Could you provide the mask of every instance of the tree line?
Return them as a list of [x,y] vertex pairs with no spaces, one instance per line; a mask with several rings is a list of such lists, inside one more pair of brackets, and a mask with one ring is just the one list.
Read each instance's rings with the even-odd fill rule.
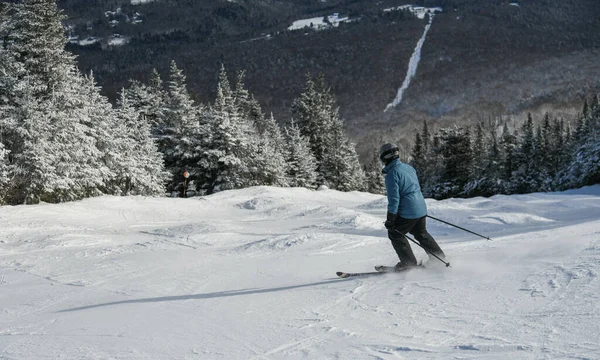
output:
[[422,130],[417,133],[411,155],[411,163],[419,174],[422,188],[425,195],[439,199],[455,197],[491,196],[497,194],[518,194],[562,190],[600,183],[600,98],[596,96],[589,102],[585,101],[581,112],[573,126],[562,119],[552,119],[547,113],[537,125],[530,114],[520,128],[510,129],[507,123],[500,127],[495,124],[477,124],[473,127],[453,127],[440,129],[435,134],[431,134],[425,121]]
[[196,104],[188,93],[184,72],[172,61],[166,85],[155,70],[148,84],[132,81],[130,86],[122,90],[115,106],[102,96],[92,74],[84,76],[77,69],[74,56],[65,50],[66,40],[61,22],[64,17],[53,0],[31,0],[3,6],[0,16],[0,35],[2,50],[0,54],[0,202],[7,204],[68,201],[105,194],[118,195],[156,195],[182,191],[184,171],[190,174],[188,188],[202,194],[259,185],[316,187],[322,185],[345,191],[364,189],[364,177],[354,147],[345,134],[334,98],[323,77],[308,77],[306,89],[293,104],[294,121],[282,130],[272,115],[265,115],[259,104],[244,86],[244,72],[239,72],[232,88],[224,66],[220,72],[216,100],[210,104]]

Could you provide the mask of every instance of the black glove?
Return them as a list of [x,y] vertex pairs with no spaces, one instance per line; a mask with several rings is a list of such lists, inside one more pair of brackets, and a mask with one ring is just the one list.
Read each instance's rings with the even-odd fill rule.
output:
[[387,219],[384,224],[386,228],[386,229],[390,230],[394,228],[395,226],[395,222],[397,218],[397,214],[392,214],[394,213],[387,212]]

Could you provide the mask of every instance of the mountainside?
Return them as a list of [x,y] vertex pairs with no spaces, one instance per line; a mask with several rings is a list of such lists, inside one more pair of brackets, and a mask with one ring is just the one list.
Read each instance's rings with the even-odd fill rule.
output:
[[[222,62],[229,71],[247,69],[247,86],[267,111],[272,111],[280,122],[288,122],[291,102],[301,92],[307,73],[324,73],[335,94],[348,130],[365,152],[382,133],[391,140],[412,138],[414,123],[427,119],[435,123],[472,122],[509,115],[519,116],[528,111],[540,113],[550,110],[559,115],[571,114],[580,109],[584,97],[600,90],[600,3],[595,0],[523,0],[519,2],[470,0],[415,1],[413,5],[442,8],[442,12],[436,13],[423,47],[417,72],[399,105],[390,111],[384,111],[404,81],[410,59],[428,21],[417,17],[404,10],[383,11],[388,8],[412,3],[408,1],[289,1],[285,0],[257,1],[189,1],[160,0],[131,4],[138,2],[61,0],[59,4],[69,17],[67,23],[73,26],[71,34],[80,36],[68,48],[79,56],[82,71],[93,70],[105,93],[112,97],[130,78],[146,80],[154,67],[165,76],[171,59],[185,70],[192,91],[199,102],[213,101],[217,74]],[[286,30],[297,20],[312,18],[316,19],[336,13],[349,19],[319,31],[307,28],[293,31]]]

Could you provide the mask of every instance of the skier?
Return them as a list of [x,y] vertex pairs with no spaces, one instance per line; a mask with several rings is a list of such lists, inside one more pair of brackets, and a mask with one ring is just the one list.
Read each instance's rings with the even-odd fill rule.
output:
[[433,237],[427,232],[426,225],[427,210],[425,201],[421,191],[417,175],[415,169],[399,160],[399,149],[395,144],[387,143],[381,146],[379,153],[380,159],[385,166],[383,170],[388,201],[387,219],[384,226],[388,229],[388,236],[400,260],[395,266],[395,270],[416,266],[417,261],[405,234],[409,233],[413,235],[420,244],[428,251],[444,259],[445,255]]

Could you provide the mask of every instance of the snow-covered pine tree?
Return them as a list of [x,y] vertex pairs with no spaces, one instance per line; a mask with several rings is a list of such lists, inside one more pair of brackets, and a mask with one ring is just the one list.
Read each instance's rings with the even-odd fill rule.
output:
[[173,176],[168,186],[168,191],[181,191],[184,183],[183,173],[187,170],[190,174],[189,180],[197,183],[201,175],[198,166],[205,145],[207,130],[206,126],[200,124],[201,115],[205,110],[200,107],[195,106],[187,89],[186,78],[182,70],[177,67],[176,63],[172,60],[170,70],[170,75],[164,113],[164,125],[159,125],[161,131],[158,137],[158,143],[159,151],[164,155],[165,167]]
[[460,195],[463,191],[466,184],[471,180],[469,176],[472,163],[472,152],[469,128],[460,128],[455,126],[451,128],[440,129],[441,151],[444,163],[443,172],[440,183],[435,191],[437,196],[446,197]]
[[10,172],[8,155],[9,151],[5,148],[4,144],[0,140],[0,205],[6,204],[8,187],[9,185],[9,174]]
[[266,118],[259,103],[249,92],[244,83],[245,75],[245,71],[238,71],[233,96],[235,99],[235,103],[240,114],[248,121],[253,124],[259,135],[263,136],[267,131],[267,127]]
[[96,83],[94,76],[92,73],[83,79],[80,92],[83,103],[82,108],[82,114],[79,118],[83,125],[90,130],[88,135],[91,137],[98,151],[90,161],[93,165],[97,173],[95,177],[97,187],[102,193],[115,195],[120,193],[114,185],[115,171],[114,163],[111,158],[124,156],[119,151],[116,144],[119,138],[123,136],[119,131],[117,119],[115,111],[112,105],[107,98],[101,95],[101,89]]
[[440,139],[437,135],[433,140],[426,120],[424,120],[421,134],[422,154],[417,162],[420,169],[418,173],[420,183],[423,191],[427,192],[431,185],[437,183],[440,177],[442,164],[442,158],[440,146]]
[[65,192],[69,192],[73,184],[72,179],[61,180],[57,166],[60,162],[63,167],[63,173],[72,169],[71,164],[59,160],[64,150],[64,143],[54,144],[52,136],[56,128],[54,122],[61,121],[64,114],[57,111],[56,104],[50,99],[40,101],[30,98],[28,102],[20,107],[20,118],[15,132],[20,142],[19,151],[12,155],[12,179],[7,196],[7,202],[11,204],[21,204],[38,203],[39,201],[54,202],[61,200]]
[[483,123],[477,123],[475,130],[474,138],[472,142],[472,149],[473,157],[470,175],[470,180],[464,187],[464,195],[469,197],[476,196],[489,196],[494,194],[492,190],[495,186],[495,179],[490,172],[491,158],[491,147],[496,146],[495,151],[497,151],[497,144],[492,144],[496,139],[491,140],[486,134]]
[[157,135],[162,131],[158,127],[165,124],[166,100],[166,95],[163,89],[162,79],[155,68],[151,75],[150,83],[147,85],[138,81],[132,80],[130,85],[126,92],[128,97],[129,104],[134,107],[141,117],[145,118],[151,127],[152,134]]
[[96,105],[86,97],[85,84],[75,65],[74,57],[63,49],[66,42],[61,21],[63,16],[52,0],[32,0],[11,4],[0,20],[5,51],[21,65],[27,84],[26,92],[19,101],[14,101],[17,116],[12,118],[11,139],[8,143],[15,171],[14,184],[10,193],[11,203],[46,201],[55,202],[71,200],[100,194],[105,181],[104,170],[101,161],[101,153],[96,146],[94,122],[88,117]]
[[431,135],[428,126],[426,119],[425,121],[424,119],[421,137],[423,144],[423,153],[427,156],[431,150],[432,145],[431,142]]
[[311,189],[316,188],[317,172],[317,162],[311,150],[309,140],[301,134],[299,127],[292,121],[289,127],[285,129],[287,137],[287,163],[286,168],[291,187],[303,187]]
[[284,139],[280,129],[273,115],[269,117],[265,117],[259,104],[249,92],[244,85],[244,81],[245,71],[238,72],[236,86],[234,92],[234,99],[241,123],[245,125],[248,129],[248,145],[254,150],[249,153],[247,161],[252,180],[248,185],[288,186],[288,181],[286,172],[285,155],[286,148]]
[[582,113],[578,117],[576,121],[576,126],[574,136],[575,143],[581,144],[585,140],[588,130],[588,119],[590,111],[589,110],[589,106],[586,98],[583,106]]
[[354,146],[345,135],[342,123],[339,117],[339,110],[335,104],[335,100],[330,88],[325,83],[324,76],[320,75],[314,80],[308,75],[306,89],[294,102],[292,106],[292,116],[297,120],[301,133],[309,139],[313,153],[318,162],[318,183],[327,185],[332,188],[344,191],[361,190],[365,188],[365,177]]
[[128,97],[125,89],[123,89],[119,101],[119,105],[116,111],[118,126],[118,133],[124,135],[118,143],[117,148],[122,155],[118,160],[115,179],[115,183],[122,195],[163,195],[166,191],[165,184],[172,178],[171,174],[165,171],[162,155],[158,150],[155,141],[152,137],[150,125],[129,103]]
[[[66,81],[56,85],[52,94],[50,105],[55,109],[50,108],[51,114],[52,135],[49,140],[54,147],[52,150],[58,155],[56,167],[58,176],[63,180],[58,185],[60,192],[55,191],[55,201],[59,202],[101,195],[105,186],[105,182],[110,176],[110,170],[102,161],[103,153],[98,147],[98,139],[96,131],[105,125],[98,123],[99,118],[90,117],[96,113],[97,105],[86,95],[84,78],[78,73],[76,69],[72,69],[73,74],[70,81]],[[100,119],[101,122],[107,119]]]
[[553,142],[555,146],[552,167],[552,173],[555,175],[562,169],[566,162],[566,157],[567,153],[566,149],[565,130],[564,119],[555,119],[553,125],[552,130],[552,134]]
[[253,127],[240,116],[236,101],[228,79],[225,67],[222,66],[219,76],[219,82],[217,88],[217,96],[214,104],[210,110],[208,119],[210,126],[211,140],[203,159],[203,163],[208,179],[201,185],[205,193],[212,193],[231,189],[242,188],[252,185],[253,175],[249,166],[249,155],[258,150],[252,146],[257,143],[252,141]]
[[487,137],[486,139],[484,128],[482,123],[477,123],[475,127],[475,131],[472,148],[473,156],[470,178],[475,179],[479,179],[484,176],[485,168],[486,170],[488,156],[487,151]]
[[279,128],[272,114],[269,118],[265,119],[265,133],[261,136],[257,134],[252,137],[253,145],[257,150],[254,154],[250,154],[249,165],[253,174],[254,181],[254,185],[266,185],[283,187],[288,186],[290,181],[287,175],[286,166],[286,154],[287,150],[285,146],[283,137]]
[[5,12],[2,17],[0,28],[3,33],[0,37],[4,40],[4,50],[13,53],[17,61],[23,64],[33,84],[32,90],[35,97],[49,97],[56,86],[70,76],[69,71],[75,67],[75,57],[64,49],[67,42],[64,33],[64,29],[61,22],[65,17],[56,4],[55,0],[24,0],[20,2],[8,4]]
[[565,189],[595,184],[600,183],[600,107],[597,103],[597,97],[595,97],[587,116],[584,120],[586,131],[578,134],[573,141],[575,149],[571,159],[569,167],[557,176],[560,189]]
[[411,160],[410,164],[416,171],[420,181],[422,188],[426,179],[425,172],[426,174],[427,161],[426,152],[425,148],[421,134],[417,131],[415,138],[415,142],[412,148],[411,155]]
[[361,191],[365,190],[365,176],[357,155],[354,144],[347,138],[344,132],[342,123],[337,114],[337,108],[331,115],[329,131],[331,136],[322,163],[322,169],[327,170],[322,174],[326,182],[330,188],[342,191]]
[[537,125],[536,127],[534,161],[534,172],[532,176],[533,181],[531,190],[527,191],[529,193],[539,191],[551,191],[548,169],[548,165],[549,153],[552,145],[548,143],[548,138],[546,128],[541,125]]
[[540,153],[540,139],[536,135],[532,116],[529,112],[527,118],[522,127],[522,135],[518,141],[518,150],[516,154],[516,168],[512,176],[511,181],[516,192],[521,193],[526,193],[536,191],[540,185],[539,182],[538,172],[541,170],[539,161]]
[[378,194],[385,194],[385,181],[384,177],[382,173],[382,165],[379,159],[379,151],[377,148],[372,150],[371,154],[370,162],[364,167],[364,171],[366,178],[366,190],[371,193]]
[[550,115],[546,113],[543,120],[541,128],[541,139],[543,143],[543,147],[540,148],[541,152],[540,156],[541,164],[543,170],[544,176],[540,178],[540,186],[539,191],[552,191],[552,184],[556,174],[557,170],[555,169],[555,165],[559,156],[558,152],[557,143],[554,136],[552,124],[550,120]]
[[[4,143],[6,151],[17,150],[21,143],[15,133],[19,116],[19,109],[23,106],[25,101],[31,97],[30,93],[32,89],[28,81],[24,67],[21,63],[17,62],[13,54],[9,51],[2,50],[0,53],[0,142]],[[3,17],[0,25],[6,21]]]
[[489,196],[502,193],[504,187],[501,178],[501,169],[502,157],[498,140],[497,130],[494,126],[490,131],[489,137],[490,141],[488,155],[488,161],[485,172],[485,184],[481,184],[482,193],[481,195]]
[[507,124],[505,122],[502,132],[500,142],[500,151],[501,157],[500,170],[500,180],[504,183],[503,190],[504,193],[512,193],[515,185],[512,183],[513,173],[518,169],[518,138],[515,132],[511,132]]
[[[327,146],[329,133],[330,121],[328,110],[323,102],[323,96],[317,92],[315,81],[308,74],[305,88],[298,98],[294,100],[291,111],[292,115],[296,122],[303,136],[307,137],[311,145],[312,152],[317,160],[319,166],[321,166]],[[321,181],[324,175],[320,173]]]

